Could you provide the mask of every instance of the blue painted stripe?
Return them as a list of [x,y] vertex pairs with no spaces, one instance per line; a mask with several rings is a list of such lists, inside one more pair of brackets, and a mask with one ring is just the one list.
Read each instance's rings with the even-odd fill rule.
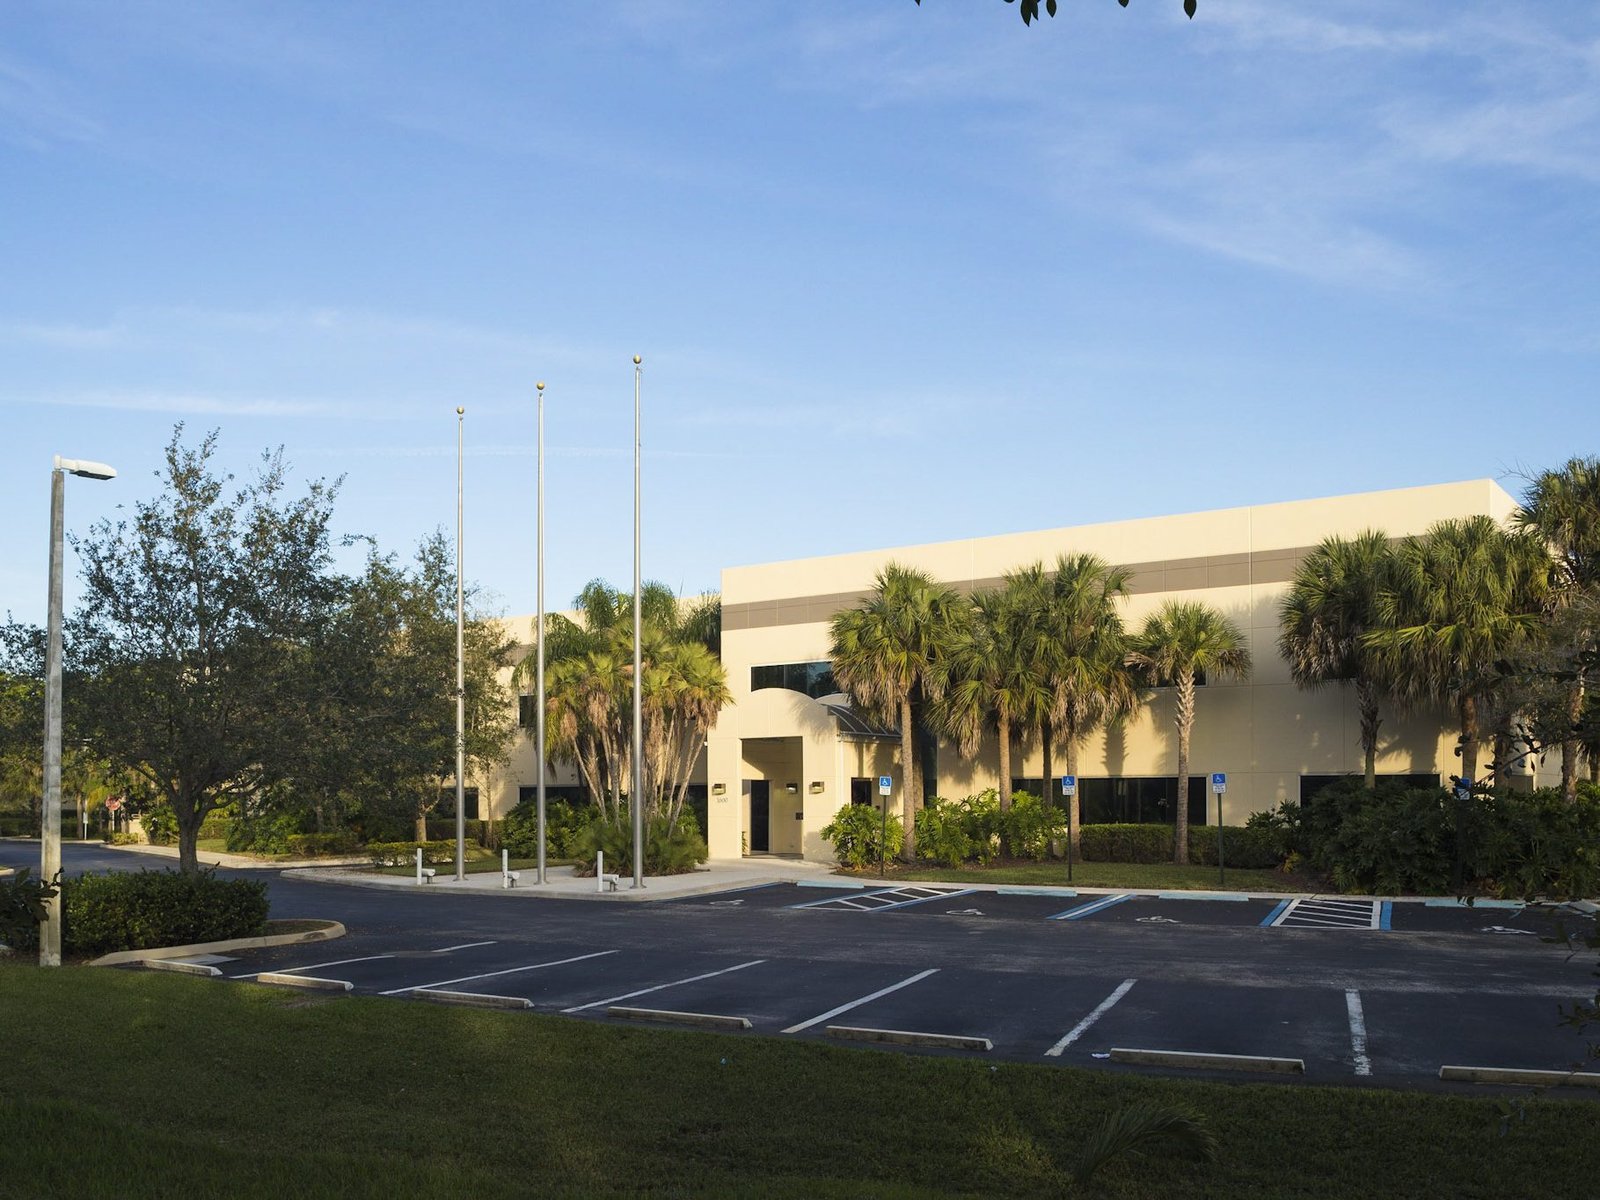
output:
[[870,911],[883,911],[917,905],[941,899],[953,899],[972,894],[976,889],[967,888],[953,892],[944,893],[902,901],[875,907]]
[[1288,898],[1278,903],[1260,924],[1263,927],[1269,927],[1288,908],[1292,901]]
[[771,881],[710,893],[701,893],[694,898],[698,899],[704,899],[717,896],[734,894],[778,886],[780,881]]
[[1197,900],[1238,902],[1247,901],[1250,897],[1239,893],[1181,891],[1183,892],[1166,892],[1158,893],[1157,898],[1161,900]]
[[868,892],[864,892],[846,897],[832,896],[818,900],[786,906],[791,909],[800,909],[835,903],[842,899],[862,899],[895,892],[901,889],[897,887],[888,887]]
[[1391,902],[1386,901],[1381,904],[1379,927],[1382,930],[1391,930],[1392,910],[1393,906]]
[[1046,919],[1053,920],[1077,920],[1130,899],[1132,894],[1123,894],[1104,897],[1099,900],[1076,906],[1061,913],[1055,914]]

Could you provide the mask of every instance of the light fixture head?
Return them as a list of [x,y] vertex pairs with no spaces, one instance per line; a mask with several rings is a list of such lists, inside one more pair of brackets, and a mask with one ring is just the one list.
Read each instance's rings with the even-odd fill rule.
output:
[[642,363],[642,357],[637,354],[633,356],[633,363],[637,366]]
[[536,384],[536,388],[540,393],[545,389],[545,385],[544,381],[538,381]]
[[118,473],[112,466],[87,460],[67,459],[57,454],[54,458],[54,468],[78,476],[102,480],[114,479]]

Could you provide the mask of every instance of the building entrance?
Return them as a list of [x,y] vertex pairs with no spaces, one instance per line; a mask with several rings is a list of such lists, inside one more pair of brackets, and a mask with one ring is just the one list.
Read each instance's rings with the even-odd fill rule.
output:
[[763,779],[750,781],[748,850],[752,853],[770,853],[770,781]]

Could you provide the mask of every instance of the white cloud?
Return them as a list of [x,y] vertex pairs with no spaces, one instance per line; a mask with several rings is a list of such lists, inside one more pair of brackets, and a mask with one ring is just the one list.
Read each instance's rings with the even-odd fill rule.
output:
[[197,415],[277,417],[325,413],[332,407],[324,401],[234,398],[195,394],[148,392],[85,392],[50,396],[28,402],[46,406]]

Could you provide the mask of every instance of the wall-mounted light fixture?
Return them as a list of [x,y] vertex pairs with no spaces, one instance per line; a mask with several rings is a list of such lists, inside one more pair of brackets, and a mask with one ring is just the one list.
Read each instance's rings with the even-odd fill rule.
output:
[[809,786],[809,792],[812,794],[822,794],[825,790],[825,781],[812,781]]
[[798,784],[794,782],[790,782],[785,785],[785,788],[788,793],[793,794],[798,792]]
[[723,783],[714,783],[712,786],[712,795],[721,796],[726,793],[726,785]]

